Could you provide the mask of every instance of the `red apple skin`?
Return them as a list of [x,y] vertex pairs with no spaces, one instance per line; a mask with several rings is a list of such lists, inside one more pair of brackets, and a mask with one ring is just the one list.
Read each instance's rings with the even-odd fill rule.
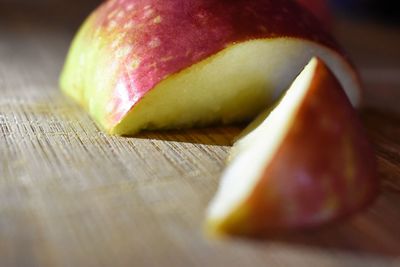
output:
[[303,6],[307,9],[322,22],[323,22],[326,27],[329,27],[331,24],[331,13],[330,13],[328,5],[327,0],[296,0],[299,4]]
[[[156,85],[162,80],[214,54],[235,43],[253,39],[284,37],[305,39],[313,41],[331,49],[343,55],[342,51],[329,34],[325,32],[319,22],[294,1],[290,0],[237,0],[233,1],[209,0],[110,0],[101,5],[87,21],[91,24],[84,33],[82,40],[88,45],[97,39],[109,40],[109,44],[101,48],[94,57],[99,58],[106,58],[110,66],[117,60],[120,67],[114,79],[113,86],[110,90],[110,99],[106,113],[96,116],[106,128],[110,128],[118,122]],[[129,51],[122,57],[117,56],[122,52]]]
[[344,217],[361,209],[373,200],[377,193],[378,185],[375,156],[365,134],[359,118],[354,110],[337,80],[328,68],[319,60],[314,79],[301,105],[289,130],[277,152],[268,166],[248,199],[242,206],[240,213],[233,214],[234,218],[225,221],[231,225],[222,226],[229,233],[243,235],[259,236],[261,232],[267,234],[282,230],[314,227]]

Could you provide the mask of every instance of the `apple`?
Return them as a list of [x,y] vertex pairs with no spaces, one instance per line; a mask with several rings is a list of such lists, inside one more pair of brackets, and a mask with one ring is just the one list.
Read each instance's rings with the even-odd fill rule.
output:
[[307,9],[322,22],[328,27],[331,23],[331,13],[330,13],[327,0],[296,0],[299,4],[303,6]]
[[145,129],[179,128],[244,121],[253,118],[267,106],[276,101],[311,58],[317,56],[323,59],[336,75],[354,106],[358,106],[361,98],[361,90],[357,73],[341,49],[315,18],[293,0],[238,0],[232,1],[210,0],[109,0],[104,3],[89,16],[72,43],[60,80],[62,90],[82,105],[102,128],[110,134],[131,135]]
[[299,75],[274,109],[266,112],[245,130],[245,134],[235,143],[229,164],[222,176],[220,187],[207,212],[207,228],[210,233],[258,236],[286,230],[294,230],[319,226],[351,214],[365,207],[376,195],[378,184],[374,154],[369,144],[359,119],[336,77],[320,59],[314,58]]

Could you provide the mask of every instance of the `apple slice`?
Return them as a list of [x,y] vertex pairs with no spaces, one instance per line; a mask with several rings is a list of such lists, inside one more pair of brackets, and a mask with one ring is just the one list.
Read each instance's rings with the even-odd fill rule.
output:
[[209,230],[214,233],[224,233],[254,235],[288,229],[306,228],[323,224],[350,214],[362,208],[372,200],[378,188],[377,183],[374,154],[371,149],[356,113],[334,75],[321,60],[314,58],[297,78],[276,107],[270,112],[265,112],[245,131],[245,135],[235,143],[230,163],[224,173],[218,193],[209,207],[207,223]]
[[357,74],[337,44],[322,28],[317,20],[293,0],[240,0],[234,1],[202,0],[110,0],[101,5],[85,22],[72,44],[60,81],[63,91],[84,106],[103,129],[112,134],[131,135],[143,129],[179,128],[242,121],[256,116],[268,105],[274,102],[290,84],[312,56],[323,58],[338,78],[354,106],[359,105],[361,92]]

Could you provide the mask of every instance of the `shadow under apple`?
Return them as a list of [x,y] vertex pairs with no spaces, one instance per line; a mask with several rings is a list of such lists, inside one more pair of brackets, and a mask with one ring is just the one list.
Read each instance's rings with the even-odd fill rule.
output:
[[239,135],[242,130],[244,126],[242,125],[237,125],[235,126],[216,127],[210,128],[201,128],[178,130],[156,131],[145,131],[133,137],[135,138],[144,139],[152,139],[166,141],[170,141],[184,143],[200,144],[204,145],[223,146],[231,146],[235,138]]

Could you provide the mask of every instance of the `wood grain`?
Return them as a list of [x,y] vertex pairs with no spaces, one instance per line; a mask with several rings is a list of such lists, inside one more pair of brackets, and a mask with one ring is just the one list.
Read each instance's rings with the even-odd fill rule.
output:
[[69,28],[51,26],[38,28],[31,24],[9,24],[0,28],[0,266],[210,266],[400,266],[400,123],[397,115],[369,110],[361,114],[376,150],[382,182],[382,194],[372,207],[349,220],[321,229],[303,233],[294,233],[267,240],[249,240],[235,239],[218,241],[207,239],[202,233],[203,216],[208,203],[217,188],[218,181],[231,140],[240,131],[240,127],[231,127],[172,132],[147,133],[133,138],[110,137],[100,132],[86,113],[59,92],[57,79],[72,33]]

